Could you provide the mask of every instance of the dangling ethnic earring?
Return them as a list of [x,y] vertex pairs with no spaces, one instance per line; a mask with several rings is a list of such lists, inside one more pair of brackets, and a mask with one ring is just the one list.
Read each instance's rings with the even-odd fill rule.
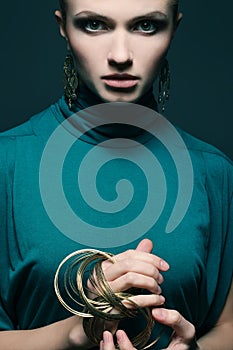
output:
[[170,70],[168,62],[166,58],[163,66],[160,72],[159,85],[159,94],[158,101],[162,108],[162,112],[164,112],[165,108],[166,101],[169,99],[170,95]]
[[76,100],[77,96],[76,92],[78,85],[78,80],[74,65],[73,57],[69,52],[65,58],[63,70],[64,72],[64,96],[69,107],[70,109],[72,105],[72,101]]

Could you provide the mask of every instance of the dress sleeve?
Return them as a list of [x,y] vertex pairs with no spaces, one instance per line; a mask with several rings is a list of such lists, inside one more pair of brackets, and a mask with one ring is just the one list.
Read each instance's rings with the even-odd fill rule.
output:
[[206,281],[205,290],[200,294],[205,296],[208,303],[208,313],[203,315],[203,323],[200,332],[200,336],[208,332],[216,323],[222,311],[228,295],[232,280],[233,272],[233,258],[232,254],[233,250],[233,169],[232,162],[224,157],[213,155],[205,159],[206,169],[206,189],[208,194],[209,204],[210,226],[210,233],[206,261]]
[[15,328],[10,317],[5,309],[3,304],[1,300],[0,301],[0,331],[3,330],[13,330]]
[[8,164],[11,165],[7,159],[8,153],[8,142],[7,138],[0,136],[0,202],[1,200],[0,209],[0,330],[6,330],[15,329],[13,318],[14,320],[13,314],[14,306],[10,301],[8,296],[10,287],[9,282],[9,277],[11,266],[9,258],[8,241],[8,206],[10,193],[9,188],[10,177],[12,169],[8,168]]

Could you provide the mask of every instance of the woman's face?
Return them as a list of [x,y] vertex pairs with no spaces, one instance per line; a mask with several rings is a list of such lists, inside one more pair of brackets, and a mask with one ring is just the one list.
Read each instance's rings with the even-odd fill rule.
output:
[[[123,101],[128,102],[135,102],[151,88],[159,72],[167,52],[176,26],[173,16],[171,0],[68,0],[65,26],[61,22],[61,33],[67,40],[75,61],[80,84],[85,84],[105,102]],[[61,14],[57,11],[56,16],[61,18]]]

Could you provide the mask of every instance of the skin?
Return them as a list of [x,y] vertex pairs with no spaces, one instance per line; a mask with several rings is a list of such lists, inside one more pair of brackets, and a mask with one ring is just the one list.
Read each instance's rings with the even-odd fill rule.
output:
[[[162,66],[170,46],[173,36],[182,16],[179,13],[175,21],[173,14],[170,0],[118,0],[69,0],[67,10],[65,23],[59,10],[55,14],[60,27],[61,35],[66,39],[68,47],[73,54],[80,83],[85,85],[105,102],[123,101],[128,102],[136,102],[150,89]],[[124,290],[137,281],[138,285],[147,289],[152,293],[153,297],[161,293],[159,285],[162,281],[159,271],[151,273],[148,260],[141,256],[136,249],[136,255],[132,251],[124,253],[118,257],[117,264],[112,265],[107,263],[103,265],[105,274],[114,291]],[[217,350],[221,349],[231,350],[233,341],[232,336],[233,315],[232,298],[232,292],[230,292],[226,305],[214,329],[199,341],[199,348],[205,350]],[[168,349],[187,350],[193,341],[195,334],[195,327],[181,316],[176,310],[155,309],[151,312],[156,320],[173,328],[174,334]],[[113,89],[105,85],[102,77],[114,73],[127,73],[138,77],[138,84],[132,89]],[[159,11],[166,20],[166,25],[159,26],[157,30],[151,35],[134,20],[137,16],[145,15],[144,20],[148,20],[148,14],[155,11]],[[80,25],[81,12],[88,10],[106,17],[100,27],[99,18],[95,17],[96,22],[89,23],[88,30],[86,25],[85,30]],[[120,331],[117,339],[121,350],[129,350],[133,349],[132,345],[124,332]],[[111,333],[104,333],[101,345],[103,350],[110,350],[114,349]],[[150,243],[145,243],[144,252],[151,252]],[[140,303],[146,302],[141,295]],[[220,336],[222,331],[225,335],[224,340]],[[132,261],[134,255],[137,260]],[[143,262],[143,269],[139,267]],[[154,275],[154,281],[150,278]]]
[[[173,36],[177,26],[181,18],[181,13],[174,22],[173,10],[170,0],[123,0],[115,1],[101,0],[97,1],[91,0],[69,0],[66,16],[65,23],[60,12],[56,11],[56,17],[60,27],[61,35],[67,40],[67,44],[73,55],[75,62],[80,84],[84,84],[105,102],[123,101],[128,102],[135,102],[141,97],[150,89],[160,70],[163,64]],[[108,88],[101,77],[116,73],[126,73],[138,77],[138,83],[136,87],[129,89],[120,89]],[[88,10],[95,14],[103,15],[107,18],[96,23],[93,27],[93,20],[85,27],[88,31],[83,29],[81,19],[90,17],[82,11]],[[160,12],[149,18],[149,14],[156,11]],[[143,19],[135,21],[136,17],[144,15]],[[143,22],[147,21],[147,28],[143,26]],[[94,17],[98,22],[98,17]]]
[[[137,101],[151,86],[159,71],[170,44],[181,15],[174,21],[168,0],[118,0],[68,0],[68,9],[65,25],[60,12],[56,10],[56,17],[60,26],[61,33],[65,38],[74,56],[77,65],[80,83],[86,85],[94,92],[105,101]],[[138,305],[142,307],[150,306],[155,319],[164,324],[168,325],[174,329],[174,338],[167,349],[186,350],[195,333],[195,328],[176,311],[163,309],[163,314],[159,314],[156,308],[164,303],[164,298],[160,295],[163,278],[160,272],[166,272],[169,268],[169,264],[159,257],[151,254],[152,248],[152,242],[148,240],[142,240],[135,250],[126,251],[116,256],[116,264],[105,262],[103,266],[104,272],[109,283],[114,291],[124,291],[131,287],[143,287],[152,293],[148,296],[140,295],[134,298]],[[67,350],[90,349],[94,346],[88,340],[82,328],[82,318],[74,316],[69,318],[38,329],[4,331],[0,331],[0,350]],[[231,291],[224,309],[216,326],[212,331],[199,340],[200,350],[232,350],[233,338],[233,292]],[[93,36],[83,32],[73,24],[74,14],[88,8],[98,12],[101,7],[101,12],[112,18],[110,31]],[[138,15],[144,14],[145,8],[149,11],[159,11],[166,14],[169,23],[164,29],[151,36],[133,32],[129,30],[133,18]],[[118,91],[107,88],[101,79],[102,75],[119,72],[125,72],[139,76],[139,82],[135,89],[126,92]],[[124,332],[118,330],[117,337],[120,350],[133,350],[132,345]],[[105,332],[101,350],[113,350],[112,337],[110,333]]]
[[[149,290],[153,293],[149,296],[139,295],[133,299],[140,307],[154,307],[162,305],[165,299],[158,294],[159,290],[159,286],[163,281],[161,274],[169,269],[168,263],[159,257],[151,254],[153,246],[151,241],[146,239],[141,241],[135,250],[129,250],[115,256],[116,262],[114,265],[107,263],[103,266],[108,281],[114,291],[121,291],[126,290],[131,287],[141,288],[143,284],[145,289]],[[90,343],[83,330],[82,323],[82,317],[74,316],[38,329],[28,330],[0,331],[0,350],[76,350],[80,349],[84,350],[93,348],[93,344]],[[138,278],[135,280],[134,276]]]

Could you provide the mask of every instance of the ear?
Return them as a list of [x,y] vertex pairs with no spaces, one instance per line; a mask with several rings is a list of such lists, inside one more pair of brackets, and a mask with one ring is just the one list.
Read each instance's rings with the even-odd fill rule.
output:
[[183,17],[183,14],[179,12],[177,15],[177,19],[176,17],[173,30],[172,36],[172,40],[173,40],[177,29]]
[[60,29],[60,33],[63,38],[67,39],[67,37],[66,33],[64,20],[62,15],[61,11],[57,10],[55,12],[55,17]]
[[175,31],[177,29],[183,17],[183,15],[180,11],[177,15],[175,26]]

